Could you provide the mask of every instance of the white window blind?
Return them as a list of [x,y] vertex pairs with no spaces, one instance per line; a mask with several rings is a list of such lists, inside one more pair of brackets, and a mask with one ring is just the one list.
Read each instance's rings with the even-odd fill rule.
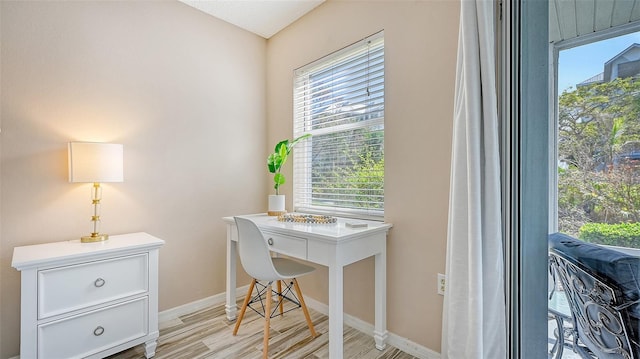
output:
[[294,207],[295,211],[327,213],[364,217],[384,215],[384,42],[383,31],[339,51],[296,70],[294,74],[294,138],[306,133],[312,134],[311,138],[299,143],[294,152]]

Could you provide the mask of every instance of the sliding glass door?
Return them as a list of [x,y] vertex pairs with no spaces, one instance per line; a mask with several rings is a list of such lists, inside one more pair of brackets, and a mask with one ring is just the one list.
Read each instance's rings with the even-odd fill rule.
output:
[[[604,29],[595,24],[588,34],[580,34],[580,6],[590,3],[596,13],[603,10],[604,1],[575,3],[569,25],[563,23],[564,6],[574,2],[522,0],[511,2],[502,1],[502,20],[500,24],[501,56],[501,89],[504,231],[505,237],[510,358],[542,358],[548,356],[559,332],[555,332],[554,309],[568,310],[561,285],[549,302],[549,290],[554,288],[548,276],[548,234],[559,231],[581,240],[636,255],[640,244],[640,229],[636,230],[640,217],[640,80],[640,37],[635,8],[625,12],[619,7],[632,2],[609,1],[609,20]],[[627,17],[624,25],[615,25],[621,13]],[[572,350],[565,350],[562,358],[576,357]],[[596,22],[602,16],[590,16]],[[575,28],[576,34],[567,34]],[[564,38],[557,41],[558,33]]]

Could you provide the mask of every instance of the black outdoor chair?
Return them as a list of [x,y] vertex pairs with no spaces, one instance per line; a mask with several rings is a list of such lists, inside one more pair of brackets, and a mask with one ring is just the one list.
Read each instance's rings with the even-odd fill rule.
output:
[[584,358],[640,358],[639,334],[640,326],[640,257],[629,255],[619,251],[591,243],[587,243],[564,234],[557,233],[549,235],[549,258],[551,270],[560,281],[567,297],[572,316],[573,326],[569,331],[573,341],[572,348]]

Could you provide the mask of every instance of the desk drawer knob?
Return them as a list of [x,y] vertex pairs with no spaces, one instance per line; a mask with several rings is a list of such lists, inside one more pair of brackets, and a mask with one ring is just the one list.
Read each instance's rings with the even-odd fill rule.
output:
[[98,326],[98,327],[94,329],[93,333],[95,336],[99,336],[103,334],[105,330],[104,329],[102,326]]
[[272,238],[269,238],[267,241],[269,245],[273,245],[274,242]]
[[105,285],[106,281],[104,279],[100,278],[99,278],[95,280],[94,285],[96,287],[101,287]]

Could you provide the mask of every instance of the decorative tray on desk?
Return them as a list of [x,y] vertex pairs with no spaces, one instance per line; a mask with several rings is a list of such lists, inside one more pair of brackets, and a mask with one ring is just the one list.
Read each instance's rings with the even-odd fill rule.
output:
[[299,223],[320,224],[330,224],[337,223],[337,219],[336,217],[321,215],[294,214],[283,214],[278,216],[278,221],[285,222]]

